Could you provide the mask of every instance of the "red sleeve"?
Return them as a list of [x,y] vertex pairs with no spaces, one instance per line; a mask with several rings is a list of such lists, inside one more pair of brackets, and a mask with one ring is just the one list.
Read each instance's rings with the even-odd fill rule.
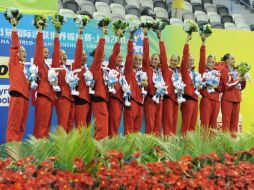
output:
[[101,69],[102,62],[104,54],[104,50],[105,40],[104,38],[100,38],[96,51],[94,57],[93,61],[91,65],[91,70],[94,74],[95,73]]
[[53,52],[52,63],[52,67],[55,68],[60,67],[61,65],[60,50],[60,44],[59,39],[60,38],[56,37],[54,39],[54,47]]
[[161,41],[159,44],[160,51],[160,55],[161,63],[162,72],[167,70],[168,68],[167,58],[165,45],[164,42]]
[[128,49],[127,53],[125,66],[124,73],[126,77],[129,77],[131,73],[133,70],[133,64],[132,66],[133,58],[133,43],[130,39],[128,42]]
[[43,45],[44,47],[43,40],[43,34],[42,32],[38,32],[37,35],[36,40],[36,44],[34,56],[34,64],[38,66],[40,71],[41,68],[42,70],[44,66]]
[[200,49],[200,56],[199,69],[199,73],[202,74],[206,72],[206,46],[204,45],[202,45]]
[[246,86],[246,81],[241,81],[241,90],[244,90]]
[[149,42],[148,38],[144,38],[143,43],[143,56],[142,67],[145,71],[146,70],[150,67],[150,63],[149,50]]
[[189,76],[188,70],[188,66],[189,52],[189,44],[185,44],[183,51],[183,56],[180,68],[180,71],[184,79],[185,78]]
[[20,47],[18,35],[17,31],[12,31],[11,37],[12,37],[11,47],[10,52],[10,57],[9,64],[14,64],[12,65],[19,63],[19,55],[18,57],[19,51],[19,47]]
[[116,60],[120,52],[120,43],[116,42],[118,43],[115,43],[113,50],[113,52],[110,57],[109,59],[109,63],[108,67],[111,69],[115,69],[116,67]]
[[78,39],[76,43],[75,57],[73,67],[72,66],[73,70],[78,69],[82,67],[82,61],[83,63],[82,58],[83,48],[82,43],[82,39]]

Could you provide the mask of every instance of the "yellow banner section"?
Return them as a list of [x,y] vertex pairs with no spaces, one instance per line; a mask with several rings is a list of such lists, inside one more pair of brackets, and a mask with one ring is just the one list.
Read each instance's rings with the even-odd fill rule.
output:
[[8,78],[9,76],[8,71],[8,67],[9,57],[0,57],[0,78]]

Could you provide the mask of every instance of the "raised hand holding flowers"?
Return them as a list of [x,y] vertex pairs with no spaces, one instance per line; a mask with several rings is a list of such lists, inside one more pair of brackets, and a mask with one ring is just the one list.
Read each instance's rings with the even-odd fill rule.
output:
[[155,22],[144,20],[142,20],[140,26],[141,27],[144,29],[145,28],[147,28],[149,30],[153,27],[154,23]]
[[156,20],[153,25],[152,28],[152,29],[157,35],[159,39],[160,37],[161,31],[165,29],[166,27],[166,23],[160,20]]
[[185,20],[184,25],[184,31],[190,35],[192,35],[193,32],[197,32],[198,31],[198,27],[197,23],[191,20]]
[[51,22],[54,26],[56,31],[58,31],[60,33],[61,26],[67,21],[65,17],[61,15],[57,14],[54,14],[51,19],[50,22],[51,20]]
[[98,26],[98,27],[102,28],[103,34],[106,35],[108,31],[107,28],[108,30],[108,25],[110,24],[111,20],[109,17],[105,17],[101,19],[100,19],[97,24]]
[[116,20],[118,21],[113,22],[113,31],[116,36],[119,36],[120,34],[120,37],[123,37],[123,35],[127,29],[128,27],[128,23],[124,21],[120,20]]
[[5,19],[15,27],[21,19],[23,16],[20,12],[18,8],[8,8],[4,13]]
[[42,30],[46,28],[48,19],[47,16],[43,15],[34,15],[33,26],[34,24],[35,28],[40,29],[40,25]]
[[85,15],[77,15],[76,19],[75,17],[74,20],[74,21],[76,25],[78,28],[82,28],[86,26],[90,21],[90,20],[89,16]]
[[209,24],[204,24],[206,25],[201,25],[199,28],[199,32],[201,37],[205,37],[206,38],[210,36],[211,36],[212,32],[211,25]]

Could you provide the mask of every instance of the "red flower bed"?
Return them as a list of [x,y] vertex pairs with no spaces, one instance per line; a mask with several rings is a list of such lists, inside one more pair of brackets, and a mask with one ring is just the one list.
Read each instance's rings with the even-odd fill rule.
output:
[[29,190],[38,189],[43,190],[54,189],[59,190],[80,189],[124,189],[129,190],[140,189],[144,190],[149,189],[153,190],[176,189],[213,189],[217,190],[222,189],[254,189],[254,151],[246,152],[242,152],[232,155],[225,153],[219,157],[215,152],[209,155],[200,156],[194,159],[188,155],[183,156],[180,161],[176,162],[171,161],[153,162],[143,165],[139,164],[138,160],[140,153],[134,154],[132,160],[127,162],[123,160],[123,154],[114,150],[107,153],[107,159],[100,161],[94,161],[90,166],[86,166],[81,159],[75,157],[73,171],[62,171],[55,167],[56,157],[51,157],[41,163],[37,167],[34,163],[34,158],[30,157],[14,162],[8,159],[0,162],[0,189]]

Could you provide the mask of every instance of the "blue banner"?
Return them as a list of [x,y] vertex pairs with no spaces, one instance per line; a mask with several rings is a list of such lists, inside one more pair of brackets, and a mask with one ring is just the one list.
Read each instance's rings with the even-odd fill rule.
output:
[[[11,42],[11,25],[8,21],[4,19],[3,13],[0,13],[0,82],[0,144],[5,142],[5,131],[7,126],[8,116],[9,95],[8,92],[9,85],[8,72],[8,66],[9,54]],[[27,61],[30,62],[31,58],[33,58],[35,46],[35,40],[37,32],[36,28],[32,24],[33,19],[33,15],[24,15],[17,27],[17,29],[19,36],[20,44],[24,46],[27,52]],[[69,18],[67,22],[62,26],[60,37],[61,48],[65,50],[69,59],[72,60],[74,56],[75,49],[78,30],[74,23],[73,19]],[[97,47],[97,44],[101,35],[101,31],[97,26],[96,20],[92,20],[85,28],[83,36],[83,47],[85,51],[89,54],[93,49]],[[44,35],[44,46],[48,48],[50,52],[50,58],[52,55],[54,35],[54,27],[49,21],[47,28],[43,31]],[[112,24],[109,28],[109,33],[106,38],[106,42],[105,49],[106,59],[108,59],[111,53],[117,38],[114,35],[112,31]],[[34,121],[34,108],[30,103],[29,114],[27,121],[26,132],[25,137],[33,133]],[[143,35],[141,31],[138,31],[135,35],[135,41],[134,45],[136,53],[142,53]],[[127,45],[129,34],[125,34],[121,41],[121,54],[125,57],[127,49]],[[52,126],[57,126],[57,120],[55,111],[54,107],[52,121]],[[88,65],[90,65],[92,61],[92,58],[88,56]],[[122,123],[120,131],[122,134],[123,128]]]

